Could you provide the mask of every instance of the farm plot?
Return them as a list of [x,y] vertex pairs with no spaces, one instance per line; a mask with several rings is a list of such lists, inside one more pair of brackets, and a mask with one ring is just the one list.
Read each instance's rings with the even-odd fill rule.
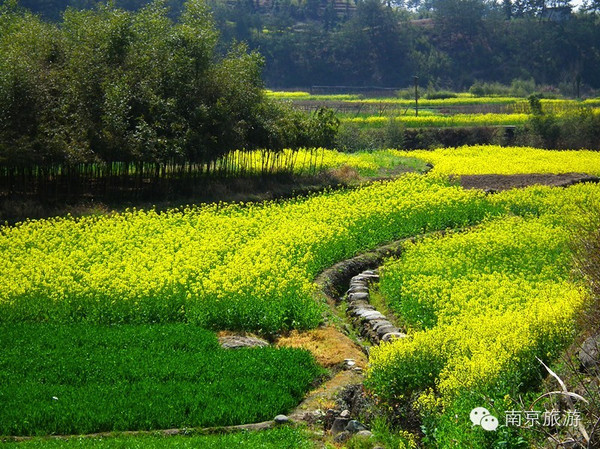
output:
[[392,120],[397,123],[409,128],[448,127],[496,126],[523,125],[530,119],[530,115],[526,114],[491,114],[472,114],[438,115],[405,116],[383,117],[374,116],[363,118],[361,117],[344,119],[343,122],[353,123],[361,127],[377,128],[381,128],[385,126]]
[[[326,95],[312,95],[307,92],[280,92],[266,91],[267,96],[274,99],[290,102],[299,108],[310,111],[324,106],[332,108],[341,117],[350,117],[366,114],[380,117],[414,112],[415,103],[414,98],[396,98],[392,97],[378,98],[367,98],[360,95],[350,94]],[[531,114],[529,100],[520,97],[476,96],[466,93],[457,93],[454,97],[444,98],[419,98],[419,107],[449,115],[458,114],[471,114],[475,115],[488,113],[503,114]],[[540,99],[544,111],[557,114],[582,108],[598,108],[600,104],[600,99],[596,98],[582,101],[562,99]],[[419,114],[423,112],[421,108]]]
[[297,404],[322,371],[307,350],[265,347],[222,350],[214,333],[185,324],[100,326],[88,324],[61,325],[13,324],[0,326],[0,403],[0,435],[82,434],[107,431],[142,430],[233,425],[270,420],[279,413],[286,413]]
[[[565,190],[540,187],[488,196],[479,191],[466,191],[448,181],[444,160],[459,156],[455,167],[475,167],[485,151],[497,151],[514,173],[521,163],[530,173],[551,162],[549,170],[577,171],[577,167],[594,167],[597,162],[589,152],[561,152],[541,157],[535,149],[478,147],[453,150],[436,160],[433,175],[409,174],[393,181],[265,204],[218,204],[159,212],[134,210],[106,216],[29,221],[0,230],[0,264],[0,401],[11,406],[2,409],[0,434],[42,434],[242,423],[267,419],[294,406],[321,372],[307,353],[264,348],[228,354],[216,346],[215,336],[199,328],[247,330],[272,335],[291,329],[313,328],[322,321],[324,306],[315,296],[314,276],[336,262],[389,241],[434,230],[481,224],[471,231],[430,238],[409,247],[403,257],[384,266],[382,285],[391,306],[410,326],[410,338],[373,349],[368,383],[377,396],[395,405],[402,396],[415,395],[428,437],[444,448],[451,440],[488,447],[500,438],[516,442],[512,429],[503,428],[495,435],[476,433],[468,420],[468,410],[476,403],[500,415],[511,403],[504,397],[526,391],[541,378],[535,356],[550,361],[572,336],[573,322],[585,299],[585,289],[570,277],[569,226],[600,193],[598,186],[578,185]],[[88,440],[99,447],[115,445],[167,447],[180,440],[123,437],[108,441]],[[375,165],[406,154],[388,151],[372,160]],[[282,444],[297,439],[299,445],[309,443],[297,433],[282,437]],[[428,163],[439,152],[410,152]],[[259,435],[239,444],[262,444]],[[24,445],[51,445],[56,443],[36,440]],[[256,382],[266,373],[270,383]],[[209,359],[221,368],[209,369]]]
[[503,193],[493,197],[493,202],[506,208],[508,216],[490,220],[469,231],[431,238],[406,246],[406,252],[398,259],[388,261],[382,269],[381,289],[391,307],[409,327],[409,337],[372,349],[369,382],[374,391],[392,404],[414,395],[429,437],[441,447],[469,447],[486,448],[504,440],[509,447],[518,447],[518,428],[501,425],[496,432],[486,432],[471,423],[468,415],[474,407],[485,407],[503,423],[505,411],[514,408],[514,399],[535,387],[542,380],[543,370],[536,357],[549,363],[574,337],[575,316],[580,312],[586,298],[586,290],[583,283],[572,277],[572,263],[569,242],[577,220],[585,220],[585,210],[598,199],[600,187],[588,184],[575,186],[564,190],[541,187]]
[[396,181],[376,183],[356,190],[331,192],[283,202],[242,205],[213,205],[159,213],[152,211],[134,211],[108,216],[77,219],[63,218],[26,222],[11,228],[3,228],[0,237],[0,321],[4,323],[25,321],[34,322],[145,323],[183,321],[215,329],[243,329],[267,334],[294,328],[312,328],[321,321],[322,306],[313,296],[315,289],[312,281],[318,272],[338,261],[391,240],[427,231],[475,223],[496,210],[480,191],[465,191],[441,178],[407,175]]
[[504,147],[489,145],[483,146],[466,146],[455,148],[447,148],[430,151],[421,150],[397,153],[404,156],[409,155],[419,158],[434,165],[433,173],[449,175],[505,174],[509,175],[536,173],[568,173],[573,172],[600,175],[600,152],[584,150],[562,151],[547,150],[528,147]]

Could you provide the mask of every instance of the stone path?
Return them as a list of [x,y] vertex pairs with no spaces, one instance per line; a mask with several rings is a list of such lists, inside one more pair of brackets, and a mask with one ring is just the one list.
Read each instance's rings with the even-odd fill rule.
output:
[[370,298],[369,285],[372,281],[380,280],[376,270],[367,270],[351,278],[350,287],[347,293],[347,313],[352,323],[359,331],[360,335],[376,345],[383,341],[387,342],[393,339],[406,337],[405,333],[391,323],[384,314],[376,310],[374,306],[369,303]]

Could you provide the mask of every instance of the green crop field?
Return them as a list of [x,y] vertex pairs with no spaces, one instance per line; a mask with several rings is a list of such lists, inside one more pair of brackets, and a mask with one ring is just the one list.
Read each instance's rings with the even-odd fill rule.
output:
[[240,424],[268,420],[280,413],[285,413],[297,404],[311,384],[321,372],[308,352],[289,348],[267,348],[227,350],[221,349],[213,333],[193,326],[182,325],[108,326],[84,325],[13,324],[0,326],[0,345],[3,349],[0,361],[0,435],[82,434],[103,431],[143,430]]

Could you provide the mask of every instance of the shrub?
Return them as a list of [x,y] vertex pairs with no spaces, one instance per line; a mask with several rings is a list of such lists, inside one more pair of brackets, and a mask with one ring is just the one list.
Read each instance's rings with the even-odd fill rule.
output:
[[453,92],[449,91],[431,91],[433,92],[428,92],[425,94],[425,98],[428,99],[440,99],[457,98],[457,94]]

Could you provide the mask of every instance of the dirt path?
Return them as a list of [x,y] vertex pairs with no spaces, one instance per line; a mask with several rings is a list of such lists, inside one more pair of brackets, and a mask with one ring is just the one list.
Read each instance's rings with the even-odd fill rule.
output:
[[489,175],[461,175],[459,181],[461,186],[466,189],[480,189],[488,191],[501,191],[516,188],[521,188],[533,185],[542,185],[560,187],[565,187],[579,183],[586,182],[600,182],[600,178],[582,173],[566,173],[564,174],[527,174],[505,175],[487,174]]

